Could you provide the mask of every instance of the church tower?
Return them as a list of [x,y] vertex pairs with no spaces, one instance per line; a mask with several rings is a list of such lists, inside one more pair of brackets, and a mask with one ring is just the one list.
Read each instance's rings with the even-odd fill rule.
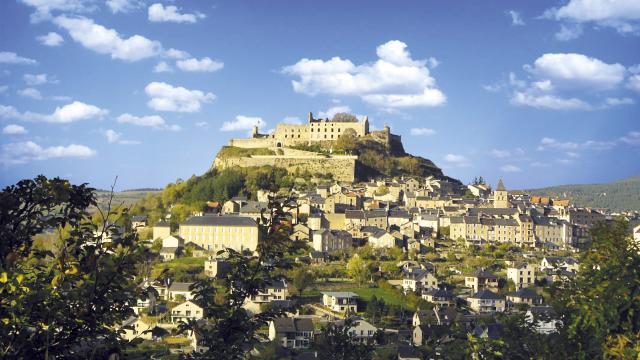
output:
[[508,192],[505,187],[503,183],[502,179],[500,179],[497,186],[495,191],[494,192],[494,208],[507,208],[509,207]]

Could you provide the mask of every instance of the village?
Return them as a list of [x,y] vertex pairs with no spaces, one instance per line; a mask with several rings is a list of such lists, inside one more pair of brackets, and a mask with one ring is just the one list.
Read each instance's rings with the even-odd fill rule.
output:
[[[428,344],[437,350],[447,343],[451,330],[455,327],[481,338],[498,339],[501,335],[501,326],[493,319],[500,314],[525,314],[527,321],[541,334],[555,333],[557,321],[553,307],[548,305],[550,286],[560,284],[574,277],[579,270],[577,255],[590,240],[590,229],[598,223],[623,215],[635,225],[633,231],[636,241],[640,241],[640,227],[637,213],[615,214],[606,210],[574,207],[568,200],[531,196],[521,192],[509,192],[501,179],[494,188],[480,180],[466,186],[445,180],[412,177],[380,180],[353,184],[337,182],[317,185],[314,191],[292,191],[288,211],[290,241],[306,244],[290,260],[294,268],[243,304],[248,313],[259,313],[269,306],[290,309],[286,317],[274,319],[263,327],[268,339],[292,358],[314,358],[312,346],[322,327],[330,323],[340,324],[350,319],[349,331],[357,341],[378,344],[376,351],[391,354],[389,358],[421,359],[419,348]],[[147,243],[158,255],[152,267],[170,269],[164,281],[150,279],[139,285],[156,290],[148,299],[138,301],[134,310],[137,315],[126,322],[125,337],[130,340],[137,338],[165,346],[173,353],[205,350],[194,333],[177,336],[174,331],[182,321],[207,319],[207,314],[194,300],[191,283],[201,277],[222,278],[231,270],[221,251],[228,248],[241,252],[255,252],[261,240],[259,224],[268,212],[268,203],[276,194],[260,190],[255,201],[237,196],[225,202],[208,202],[204,211],[194,213],[175,230],[164,219],[150,225],[145,215],[132,217],[132,230],[139,232],[146,231],[152,234]]]

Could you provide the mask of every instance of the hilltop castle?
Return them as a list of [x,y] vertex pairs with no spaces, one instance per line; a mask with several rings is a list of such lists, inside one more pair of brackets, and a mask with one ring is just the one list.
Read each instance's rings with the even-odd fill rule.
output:
[[[277,124],[274,130],[268,134],[261,134],[255,125],[249,138],[231,139],[227,146],[223,148],[214,161],[213,167],[218,168],[271,166],[284,168],[291,172],[298,170],[302,172],[307,171],[313,174],[331,174],[335,180],[340,181],[352,182],[356,177],[356,164],[359,156],[351,154],[337,154],[333,152],[333,143],[346,133],[350,133],[354,136],[379,144],[380,151],[387,154],[405,155],[400,136],[392,134],[389,126],[385,125],[383,130],[370,132],[368,116],[359,121],[353,115],[331,120],[327,119],[315,119],[310,111],[306,124]],[[318,152],[305,148],[312,145],[320,145],[325,151]]]
[[355,135],[359,137],[369,134],[369,123],[367,115],[362,121],[332,121],[328,119],[315,119],[310,111],[308,117],[308,122],[305,124],[277,124],[275,130],[270,134],[259,134],[257,125],[253,127],[251,138],[245,139],[233,139],[229,141],[229,146],[245,148],[270,148],[274,147],[278,148],[287,147],[300,144],[305,144],[309,145],[314,142],[334,141],[347,131],[353,130]]

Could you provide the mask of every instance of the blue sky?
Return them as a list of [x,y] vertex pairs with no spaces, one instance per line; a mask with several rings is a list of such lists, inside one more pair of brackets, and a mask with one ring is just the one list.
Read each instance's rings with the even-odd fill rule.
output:
[[309,110],[320,116],[347,109],[356,115],[367,115],[375,128],[387,124],[402,137],[407,151],[431,159],[448,174],[467,182],[479,175],[493,182],[502,177],[509,188],[526,188],[558,184],[604,182],[640,174],[640,3],[635,0],[574,0],[525,2],[417,1],[280,1],[6,0],[0,6],[0,186],[37,175],[60,176],[106,189],[118,175],[118,189],[157,187],[207,171],[219,147],[233,137],[244,137],[255,122],[266,132],[280,121],[304,121]]

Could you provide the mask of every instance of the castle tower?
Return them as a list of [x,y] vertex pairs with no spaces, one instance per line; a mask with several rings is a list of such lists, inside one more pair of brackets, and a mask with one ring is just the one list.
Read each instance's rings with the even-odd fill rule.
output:
[[497,186],[495,191],[494,192],[494,208],[509,208],[508,192],[505,187],[503,183],[502,179],[500,179]]
[[391,147],[391,136],[390,129],[389,125],[385,123],[384,127],[385,139],[385,143],[387,148],[390,149]]
[[252,129],[252,137],[254,138],[258,137],[258,126],[256,125],[254,125]]
[[370,134],[369,133],[369,122],[368,117],[366,114],[364,117],[364,135]]
[[309,112],[308,115],[308,121],[309,123],[313,122],[314,118],[313,120],[313,116],[312,112]]

